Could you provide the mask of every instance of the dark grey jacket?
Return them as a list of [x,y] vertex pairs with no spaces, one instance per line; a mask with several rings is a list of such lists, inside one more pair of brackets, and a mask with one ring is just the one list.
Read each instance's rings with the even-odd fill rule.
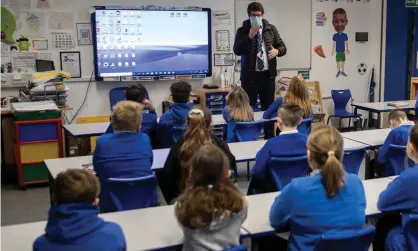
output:
[[[251,27],[250,20],[243,21],[243,26],[238,29],[235,37],[234,48],[234,53],[239,56],[241,56],[241,82],[248,71],[255,71],[256,57],[257,39],[250,39],[248,35],[250,31]],[[267,20],[263,19],[263,28],[262,32],[263,40],[265,44],[267,53],[271,45],[274,48],[279,50],[279,57],[283,56],[287,53],[287,49],[277,30],[275,26],[269,23]],[[275,58],[269,60],[269,64],[270,78],[273,78],[277,76],[277,62]]]

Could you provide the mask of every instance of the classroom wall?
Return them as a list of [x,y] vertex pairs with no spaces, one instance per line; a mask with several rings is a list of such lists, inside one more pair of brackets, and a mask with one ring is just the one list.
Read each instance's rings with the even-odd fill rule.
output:
[[[354,98],[356,102],[362,102],[366,101],[366,97],[369,75],[368,73],[362,76],[357,73],[357,65],[361,62],[367,63],[369,70],[374,64],[376,68],[376,83],[379,79],[380,58],[381,18],[381,1],[375,0],[357,2],[356,0],[352,3],[327,1],[321,2],[317,0],[312,0],[313,12],[312,34],[301,34],[301,39],[311,39],[313,46],[321,44],[327,57],[326,59],[320,58],[312,51],[312,69],[310,73],[310,79],[319,81],[321,83],[322,97],[330,97],[330,89],[340,89],[349,88],[352,92]],[[331,57],[330,55],[332,43],[332,37],[335,32],[332,23],[332,13],[334,9],[340,7],[345,8],[347,12],[349,21],[346,31],[349,37],[349,43],[351,54],[347,57],[346,70],[348,77],[343,77],[335,78],[336,70],[335,56]],[[78,116],[86,116],[105,115],[110,113],[109,100],[108,96],[109,90],[115,87],[128,85],[130,83],[113,83],[109,82],[97,83],[92,80],[85,104]],[[169,87],[172,81],[160,81],[156,82],[142,82],[149,91],[152,100],[155,104],[158,113],[161,114],[161,102],[166,100],[169,94]],[[69,83],[70,90],[69,92],[68,103],[77,111],[83,100],[88,86],[88,82]],[[322,27],[316,27],[315,22],[315,17],[317,12],[326,12],[327,20],[326,25]],[[354,42],[355,32],[369,32],[369,42],[362,44]],[[324,103],[326,112],[333,113],[333,104],[331,100],[325,98]],[[197,80],[192,82],[193,87],[199,87],[204,83],[210,83],[211,79],[209,78],[202,81]],[[279,76],[292,76],[298,73],[294,71],[281,72]],[[9,95],[16,91],[7,90],[3,90],[2,96]],[[240,79],[235,76],[237,82]],[[222,9],[221,5],[218,9]]]

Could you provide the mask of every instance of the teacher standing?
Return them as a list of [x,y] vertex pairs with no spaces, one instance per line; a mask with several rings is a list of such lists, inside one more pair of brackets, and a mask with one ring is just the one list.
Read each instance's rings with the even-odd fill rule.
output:
[[[245,90],[249,97],[251,105],[254,109],[257,102],[257,97],[259,94],[262,110],[265,111],[274,102],[275,92],[275,78],[277,75],[277,64],[276,57],[280,57],[285,55],[287,51],[286,47],[277,30],[276,27],[263,18],[264,13],[264,9],[261,3],[254,2],[248,5],[247,12],[249,17],[237,31],[234,44],[234,53],[241,57],[241,87]],[[274,136],[273,124],[265,125],[264,129],[266,138],[270,138]]]

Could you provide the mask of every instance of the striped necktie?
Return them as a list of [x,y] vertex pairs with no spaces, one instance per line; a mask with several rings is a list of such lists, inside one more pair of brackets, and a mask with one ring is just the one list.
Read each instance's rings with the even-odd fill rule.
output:
[[265,67],[264,62],[264,54],[262,49],[262,45],[263,41],[260,32],[258,32],[256,36],[257,38],[257,50],[256,65],[256,69],[259,71],[264,71]]

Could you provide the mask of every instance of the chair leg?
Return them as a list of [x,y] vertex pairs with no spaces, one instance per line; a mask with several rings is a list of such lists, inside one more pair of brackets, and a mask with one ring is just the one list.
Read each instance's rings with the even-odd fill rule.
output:
[[339,118],[339,124],[338,129],[340,132],[341,128],[341,124],[342,118]]
[[350,131],[351,125],[351,117],[349,118],[348,131]]
[[330,120],[333,116],[329,116],[327,120],[327,126],[329,124]]
[[250,163],[248,160],[247,165],[247,181],[250,181]]

